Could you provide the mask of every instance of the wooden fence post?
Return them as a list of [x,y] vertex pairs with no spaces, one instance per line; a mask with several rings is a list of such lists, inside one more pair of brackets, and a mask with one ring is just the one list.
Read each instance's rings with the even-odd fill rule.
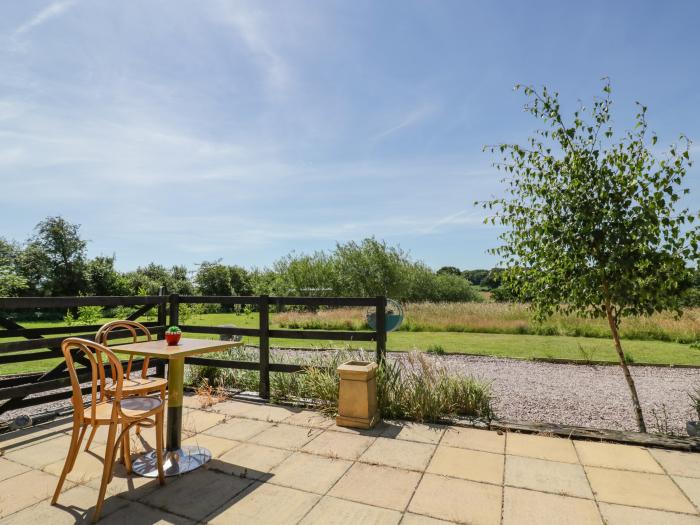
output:
[[169,294],[169,318],[168,322],[169,326],[177,326],[179,323],[179,294]]
[[376,360],[378,364],[381,364],[384,360],[386,352],[386,315],[386,296],[376,296],[376,303]]
[[[167,307],[165,302],[158,304],[157,319],[158,326],[164,326],[167,330]],[[165,377],[165,361],[158,359],[156,362],[156,376],[161,377]],[[167,288],[161,285],[158,295],[162,297],[166,296],[167,292]],[[157,339],[164,339],[164,334],[157,334]]]
[[259,373],[260,377],[259,388],[259,394],[262,399],[269,399],[270,395],[269,368],[269,295],[260,295],[259,316]]

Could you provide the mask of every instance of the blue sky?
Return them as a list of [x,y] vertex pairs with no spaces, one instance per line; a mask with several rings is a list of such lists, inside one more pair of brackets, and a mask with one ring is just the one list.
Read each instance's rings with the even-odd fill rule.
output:
[[[482,145],[501,141],[523,141],[537,124],[522,112],[523,95],[511,91],[514,83],[546,84],[560,91],[569,106],[599,94],[601,76],[612,77],[617,128],[628,126],[637,99],[648,105],[651,126],[666,144],[682,132],[695,139],[694,158],[700,157],[700,31],[700,2],[414,1],[214,1],[0,0],[0,235],[23,241],[42,217],[59,214],[80,225],[91,255],[116,253],[120,270],[151,262],[189,265],[220,258],[231,264],[266,266],[289,251],[305,252],[332,248],[335,242],[374,236],[399,245],[432,266],[487,267],[496,262],[485,250],[497,244],[497,229],[481,224],[483,212],[471,203],[500,193],[499,177]],[[698,167],[688,177],[694,208],[698,202]]]

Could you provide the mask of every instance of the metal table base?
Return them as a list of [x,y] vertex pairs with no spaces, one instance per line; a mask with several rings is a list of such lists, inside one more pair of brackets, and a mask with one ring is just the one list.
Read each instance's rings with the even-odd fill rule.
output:
[[[164,472],[166,477],[179,475],[196,469],[212,459],[211,453],[208,449],[194,445],[186,445],[176,450],[164,452]],[[133,472],[143,477],[156,478],[158,475],[156,455],[154,450],[141,456],[132,463]]]

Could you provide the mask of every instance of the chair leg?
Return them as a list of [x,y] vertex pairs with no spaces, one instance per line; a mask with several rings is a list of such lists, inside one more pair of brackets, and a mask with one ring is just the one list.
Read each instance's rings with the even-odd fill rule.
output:
[[124,461],[124,465],[127,472],[127,474],[132,474],[132,466],[130,448],[130,444],[129,431],[127,430],[123,433],[122,442],[122,453]]
[[90,434],[84,450],[88,451],[96,432],[98,425],[93,424],[92,427],[91,432]]
[[99,519],[104,501],[107,485],[111,477],[115,457],[117,421],[113,421],[109,424],[109,428],[105,453],[104,460],[103,473],[98,498],[93,517],[93,523],[97,522]]
[[165,479],[163,463],[163,441],[164,419],[164,413],[160,410],[156,415],[156,454],[158,473],[159,483],[163,486],[165,483]]
[[61,492],[62,487],[68,474],[72,470],[78,451],[80,442],[78,438],[82,438],[82,432],[78,420],[74,420],[69,449],[68,454],[53,496],[51,501],[51,505],[55,505]]
[[73,456],[72,463],[71,461],[70,471],[74,467],[75,461],[77,457],[78,453],[88,426],[88,424],[84,423],[76,444],[76,452]]

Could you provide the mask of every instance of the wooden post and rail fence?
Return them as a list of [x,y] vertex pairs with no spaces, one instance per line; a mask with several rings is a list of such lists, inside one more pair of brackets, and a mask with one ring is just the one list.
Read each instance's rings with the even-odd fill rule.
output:
[[[260,375],[259,395],[267,400],[270,395],[270,372],[290,373],[302,371],[309,367],[296,364],[270,362],[270,339],[311,339],[329,341],[375,342],[377,363],[384,359],[386,350],[385,316],[386,298],[382,296],[367,298],[337,297],[215,296],[167,295],[162,288],[160,294],[153,296],[20,297],[16,298],[0,297],[0,415],[8,411],[70,398],[70,381],[60,349],[61,342],[67,337],[81,337],[94,340],[95,334],[101,325],[79,325],[26,328],[12,318],[11,313],[47,309],[55,311],[86,306],[115,307],[138,307],[127,319],[136,320],[156,309],[156,320],[142,323],[160,340],[168,326],[178,325],[184,333],[249,336],[259,338],[259,362],[229,360],[203,357],[187,357],[186,364],[235,369],[258,370]],[[270,327],[270,307],[278,312],[288,306],[320,307],[375,307],[377,324],[375,331],[312,330],[302,329],[274,329]],[[216,304],[224,306],[249,305],[259,312],[259,324],[257,328],[248,328],[179,324],[180,304]],[[3,371],[3,365],[44,360],[61,357],[61,362],[40,373],[9,375]],[[151,360],[156,370],[150,375],[165,376],[165,362]],[[109,337],[116,339],[127,336],[127,331],[114,331]],[[143,359],[133,361],[132,371],[141,370]],[[90,373],[88,368],[78,374],[81,379],[89,380]]]

